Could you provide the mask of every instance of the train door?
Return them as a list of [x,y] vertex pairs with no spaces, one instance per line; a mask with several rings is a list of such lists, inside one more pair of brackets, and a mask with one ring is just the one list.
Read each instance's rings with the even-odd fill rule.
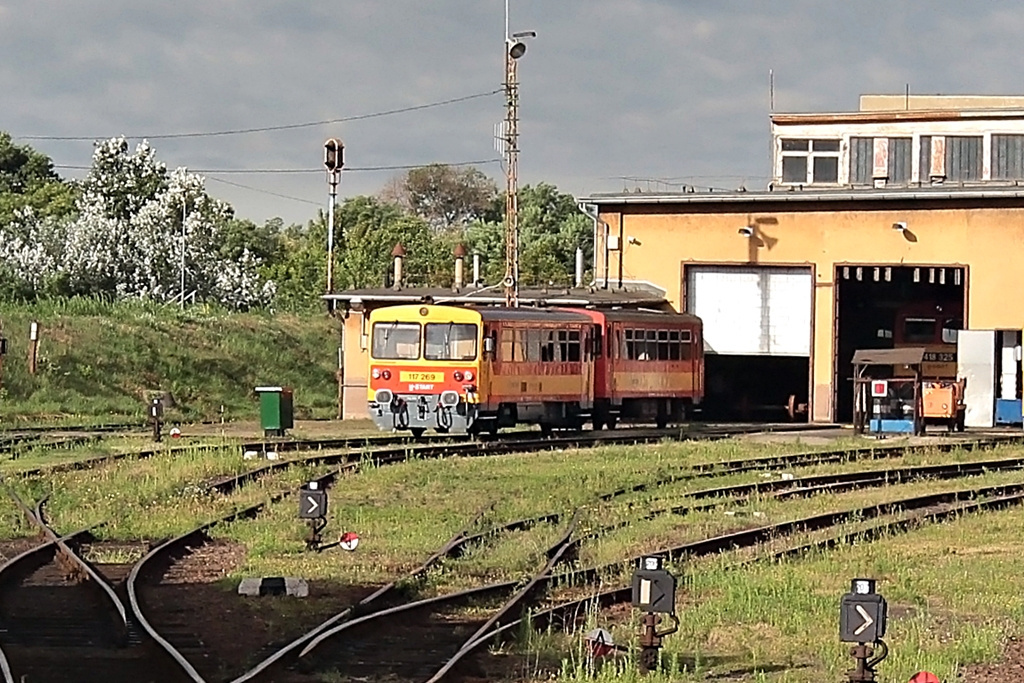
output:
[[588,410],[592,407],[594,391],[594,369],[592,341],[594,332],[591,325],[587,325],[581,329],[581,345],[580,354],[584,381],[583,384],[583,393],[580,400],[580,406],[582,410]]
[[494,364],[496,360],[498,343],[497,331],[492,325],[483,325],[482,350],[480,368],[480,373],[478,379],[478,394],[481,398],[480,410],[497,410],[497,405],[491,405],[491,398],[494,394]]

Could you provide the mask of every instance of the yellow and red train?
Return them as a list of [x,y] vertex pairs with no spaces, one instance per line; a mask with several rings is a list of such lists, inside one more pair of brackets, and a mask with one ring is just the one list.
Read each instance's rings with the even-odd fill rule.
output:
[[369,412],[379,427],[386,430],[408,430],[416,436],[430,429],[440,432],[473,433],[524,424],[538,424],[542,430],[582,427],[588,420],[597,428],[612,428],[620,421],[647,421],[660,425],[682,421],[703,398],[703,347],[701,319],[688,314],[622,310],[507,308],[472,308],[424,304],[379,308],[370,314]]

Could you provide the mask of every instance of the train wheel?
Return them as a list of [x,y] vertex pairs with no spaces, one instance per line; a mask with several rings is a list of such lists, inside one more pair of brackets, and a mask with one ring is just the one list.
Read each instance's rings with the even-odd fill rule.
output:
[[414,439],[421,439],[425,432],[425,428],[418,427],[416,428],[411,428],[410,431]]
[[610,414],[608,414],[604,421],[605,426],[610,430],[615,430],[617,423],[617,416]]
[[540,426],[540,431],[544,437],[550,437],[552,433],[552,426],[546,423],[542,423],[538,426]]

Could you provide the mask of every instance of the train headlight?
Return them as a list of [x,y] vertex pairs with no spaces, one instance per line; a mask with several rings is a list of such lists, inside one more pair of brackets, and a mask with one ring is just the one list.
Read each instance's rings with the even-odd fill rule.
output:
[[385,389],[378,389],[374,395],[375,400],[378,404],[385,405],[390,405],[392,402],[394,397],[392,391]]
[[391,371],[384,369],[381,374],[384,380],[389,380],[391,377]]
[[445,407],[454,407],[459,403],[460,399],[459,395],[456,391],[446,390],[441,393],[440,400],[441,405]]
[[455,381],[460,382],[463,380],[463,373],[457,370],[453,372],[453,377]]
[[373,379],[380,379],[381,375],[381,372],[379,368],[374,368],[371,373]]
[[472,381],[474,378],[474,374],[471,370],[467,370],[464,374],[464,379],[467,381]]

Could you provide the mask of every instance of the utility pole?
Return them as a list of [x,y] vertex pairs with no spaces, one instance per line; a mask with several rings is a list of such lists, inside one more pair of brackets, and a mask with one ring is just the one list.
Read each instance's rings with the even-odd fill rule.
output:
[[182,193],[182,202],[183,206],[182,215],[181,245],[180,262],[180,294],[181,298],[180,305],[183,311],[185,307],[185,262],[186,240],[187,204],[187,198],[184,190]]
[[[334,220],[337,189],[340,182],[341,170],[344,164],[344,145],[340,139],[330,138],[325,143],[324,165],[327,172],[327,181],[329,185],[328,225],[327,244],[327,277],[326,288],[327,294],[333,293],[334,287],[333,271],[334,235]],[[333,301],[330,305],[333,311]]]
[[526,46],[522,39],[535,37],[536,33],[532,31],[520,32],[509,35],[509,2],[505,1],[505,78],[506,112],[504,141],[507,180],[505,222],[506,264],[506,273],[503,282],[506,306],[519,307],[519,237],[518,212],[518,96],[517,61],[526,53]]

